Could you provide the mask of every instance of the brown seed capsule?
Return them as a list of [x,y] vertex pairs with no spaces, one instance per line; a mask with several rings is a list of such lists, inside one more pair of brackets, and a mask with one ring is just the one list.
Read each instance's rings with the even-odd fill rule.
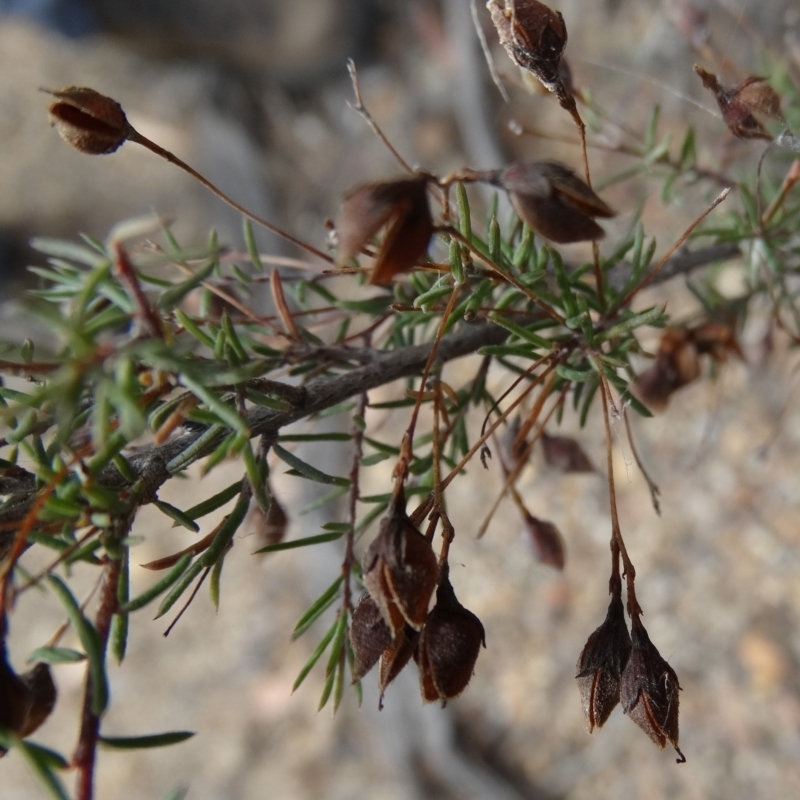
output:
[[[57,691],[48,665],[40,662],[21,676],[16,673],[8,662],[4,642],[0,641],[0,726],[23,738],[37,730],[50,714],[55,706]],[[0,756],[4,755],[5,750],[0,747]]]
[[422,696],[426,702],[440,701],[443,707],[447,700],[457,697],[463,692],[471,679],[481,646],[485,647],[485,634],[483,626],[477,616],[462,606],[457,599],[448,576],[445,572],[437,591],[437,600],[421,632],[415,657],[418,663]]
[[352,190],[344,197],[336,225],[339,237],[337,266],[342,267],[357,256],[365,245],[383,226],[388,226],[374,265],[370,282],[377,285],[388,285],[395,275],[409,271],[424,257],[434,230],[427,194],[428,177],[420,177],[363,185]]
[[32,669],[20,676],[22,681],[28,689],[31,701],[30,707],[25,725],[20,731],[20,735],[24,737],[29,735],[37,730],[49,716],[54,709],[57,698],[57,689],[53,680],[50,666],[41,662],[35,665]]
[[69,87],[58,91],[48,92],[58,99],[48,107],[51,123],[57,130],[62,139],[79,151],[88,154],[108,154],[117,150],[125,141],[131,133],[132,129],[120,105],[112,99],[101,94],[90,88],[80,87]]
[[551,522],[537,518],[526,511],[522,513],[525,526],[524,530],[528,540],[532,546],[537,560],[541,563],[562,571],[565,565],[565,549],[563,537],[557,527]]
[[601,728],[607,720],[615,706],[620,702],[620,685],[621,675],[628,662],[631,650],[631,640],[625,620],[625,613],[620,595],[615,593],[610,603],[605,621],[591,634],[579,657],[576,667],[576,677],[581,695],[588,732],[592,734],[594,727]]
[[594,467],[579,443],[574,438],[563,436],[553,436],[543,433],[541,439],[545,460],[549,466],[555,467],[563,472],[573,472],[582,473],[595,471]]
[[679,755],[679,764],[686,760],[678,747],[679,735],[678,716],[680,687],[676,673],[662,657],[650,640],[646,630],[638,619],[633,619],[631,634],[631,653],[620,680],[620,696],[624,712],[662,749],[670,742]]
[[391,632],[383,619],[377,605],[366,591],[359,599],[352,615],[352,623],[350,629],[350,640],[354,655],[353,676],[353,682],[361,679],[378,661],[381,655],[392,642]]
[[501,43],[514,63],[520,67],[533,73],[548,90],[558,93],[564,89],[559,73],[559,64],[567,42],[567,30],[562,15],[537,0],[488,0],[487,5]]
[[763,77],[751,76],[735,87],[723,87],[719,82],[717,76],[695,65],[694,69],[707,89],[713,93],[728,128],[737,138],[773,140],[772,136],[753,114],[753,112],[762,114],[772,119],[783,120],[780,97],[767,83]]
[[430,543],[411,523],[405,512],[405,501],[401,491],[399,496],[390,508],[389,514],[382,520],[379,533],[368,549],[363,562],[365,585],[378,607],[393,636],[397,636],[406,624],[419,631],[425,621],[430,600],[437,583],[438,573],[437,560]]
[[605,234],[603,229],[594,221],[594,217],[611,218],[616,213],[583,181],[569,168],[557,162],[542,161],[525,164],[513,164],[495,174],[493,182],[506,190],[517,213],[533,230],[545,238],[560,244],[601,239]]

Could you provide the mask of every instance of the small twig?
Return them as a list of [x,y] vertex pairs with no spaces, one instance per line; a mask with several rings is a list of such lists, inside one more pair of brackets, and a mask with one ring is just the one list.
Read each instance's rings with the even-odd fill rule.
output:
[[273,300],[278,314],[290,338],[299,341],[302,339],[297,325],[288,307],[283,290],[281,278],[280,274],[277,269],[273,269],[270,275],[270,283]]
[[416,172],[399,153],[392,144],[375,121],[363,103],[362,98],[358,74],[356,65],[353,59],[349,59],[347,65],[348,71],[351,81],[355,98],[355,103],[348,102],[348,106],[362,117],[369,126],[373,132],[381,141],[405,171],[412,175]]
[[610,422],[610,411],[609,404],[613,405],[607,380],[600,364],[597,367],[600,379],[606,442],[607,468],[609,499],[612,527],[611,546],[614,568],[618,571],[618,560],[617,553],[622,559],[627,589],[628,613],[632,619],[637,619],[642,612],[636,598],[635,589],[635,581],[636,571],[628,555],[622,535],[619,521],[613,467],[613,443]]
[[654,482],[645,468],[638,453],[634,440],[630,418],[627,411],[627,407],[623,406],[623,410],[622,414],[624,419],[628,441],[634,458],[636,463],[648,486],[650,493],[653,507],[657,515],[661,516],[661,510],[659,498],[661,493],[658,485]]
[[[513,468],[506,477],[504,484],[476,534],[476,538],[482,538],[486,532],[491,521],[505,495],[514,484],[523,470],[536,443],[539,439],[551,417],[563,402],[571,384],[567,383],[561,391],[558,400],[547,413],[539,425],[537,431],[527,443],[524,451],[520,454],[519,458]],[[540,417],[540,412],[546,400],[549,396],[556,377],[553,371],[547,384],[543,387],[537,400],[535,408],[538,407],[536,418]]]
[[475,0],[470,0],[470,9],[474,27],[492,80],[506,104],[510,104],[510,98],[504,86],[501,81],[495,65],[494,60],[480,21]]
[[408,427],[403,437],[400,456],[394,472],[395,481],[399,483],[404,482],[408,472],[408,467],[413,455],[413,443],[414,433],[428,377],[435,359],[439,344],[442,339],[451,313],[456,303],[462,284],[455,284],[446,309],[443,315],[422,374],[419,391]]
[[128,141],[137,143],[191,175],[220,199],[252,221],[328,263],[333,263],[334,259],[330,256],[255,214],[228,196],[202,175],[169,151],[161,147],[131,128],[127,137]]
[[32,577],[25,583],[15,589],[15,597],[19,597],[22,593],[36,585],[44,578],[49,575],[63,562],[68,558],[80,547],[93,536],[101,531],[97,526],[92,526],[84,535],[80,537],[71,545],[60,553],[58,557],[36,575]]
[[165,339],[165,329],[162,317],[151,308],[137,276],[135,268],[120,242],[114,242],[113,247],[115,255],[114,262],[119,280],[128,290],[135,305],[140,323],[146,334],[153,337]]
[[800,160],[794,160],[783,181],[780,191],[770,204],[761,217],[761,222],[763,226],[767,225],[775,214],[783,204],[792,188],[800,181]]
[[349,521],[350,525],[345,538],[345,552],[341,568],[343,577],[343,613],[350,613],[352,609],[351,580],[352,569],[355,562],[354,545],[358,502],[360,498],[360,465],[363,454],[364,426],[355,420],[355,416],[363,421],[368,404],[368,393],[363,393],[359,397],[355,411],[354,422],[352,428],[353,458],[349,477],[350,481],[349,504]]
[[726,199],[730,192],[730,187],[725,187],[710,205],[696,218],[676,241],[667,251],[653,269],[615,305],[611,311],[607,312],[606,317],[611,317],[631,302],[635,295],[651,283],[662,269],[668,262],[670,258],[686,240],[698,225],[721,203]]

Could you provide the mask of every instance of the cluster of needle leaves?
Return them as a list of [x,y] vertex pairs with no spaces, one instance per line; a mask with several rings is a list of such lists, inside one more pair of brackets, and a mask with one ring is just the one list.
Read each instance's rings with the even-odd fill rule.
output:
[[[297,621],[295,639],[328,622],[294,688],[319,664],[326,676],[319,706],[339,707],[349,683],[360,697],[360,677],[380,659],[382,690],[413,656],[419,666],[423,699],[445,702],[465,688],[484,638],[480,621],[456,601],[446,561],[456,533],[447,515],[447,490],[465,472],[500,465],[502,492],[475,534],[485,532],[502,497],[512,495],[549,565],[564,567],[562,533],[528,511],[515,485],[537,441],[565,468],[592,469],[576,442],[551,435],[566,413],[585,424],[599,399],[607,438],[612,567],[608,618],[588,641],[576,670],[589,728],[600,727],[617,702],[661,748],[669,741],[677,748],[678,678],[651,643],[640,619],[633,566],[617,519],[609,418],[631,410],[642,417],[699,374],[704,355],[719,365],[729,354],[741,355],[736,339],[753,303],[767,303],[774,325],[799,341],[798,276],[800,269],[798,170],[791,133],[760,143],[763,165],[742,167],[740,181],[698,164],[698,134],[690,128],[677,146],[658,134],[658,111],[629,153],[636,165],[606,183],[644,175],[664,178],[664,200],[677,196],[688,183],[704,186],[710,204],[673,246],[663,249],[633,214],[628,229],[583,264],[568,260],[532,228],[511,168],[486,180],[511,193],[517,213],[500,219],[498,193],[487,210],[476,209],[472,183],[482,175],[466,169],[447,177],[418,173],[393,184],[435,210],[423,215],[428,252],[373,280],[373,257],[386,264],[389,233],[375,237],[381,223],[411,212],[368,205],[389,183],[356,190],[371,231],[342,261],[246,212],[241,247],[220,244],[212,231],[206,244],[186,246],[157,218],[120,223],[103,241],[83,234],[79,241],[33,240],[47,265],[31,267],[43,285],[24,302],[52,335],[47,341],[3,344],[0,390],[0,746],[19,750],[55,798],[68,798],[60,772],[75,769],[77,800],[91,799],[97,747],[156,747],[183,741],[188,731],[115,738],[101,724],[112,695],[105,672],[109,659],[123,662],[132,617],[173,615],[170,630],[207,582],[211,603],[219,607],[223,564],[249,546],[237,535],[249,513],[259,522],[262,554],[342,540],[342,563],[331,565],[331,584]],[[110,153],[126,141],[138,143],[210,184],[179,159],[133,131],[119,105],[87,89],[58,91],[51,111],[63,136],[87,153]],[[157,575],[152,585],[132,591],[129,573],[142,532],[134,528],[138,511],[149,503],[182,528],[199,533],[208,514],[226,508],[222,521],[191,546],[145,566]],[[85,695],[76,748],[70,759],[27,740],[57,702],[50,666],[86,661]],[[63,607],[66,623],[29,657],[34,670],[18,676],[5,641],[19,595],[41,586]],[[639,291],[668,277],[739,258],[744,290],[733,298],[716,287],[717,269],[689,282],[702,310],[690,319],[672,320],[662,305],[641,306]],[[161,488],[199,462],[203,477],[230,462],[241,464],[241,479],[190,507],[177,507],[159,498]],[[294,452],[300,442],[348,442],[353,455],[344,475],[329,475]],[[270,473],[276,470],[329,488],[307,508],[287,510],[271,488]],[[296,259],[258,253],[250,220],[263,224],[301,247]],[[374,409],[390,409],[410,422],[401,441],[386,441],[370,428]],[[361,495],[363,472],[384,461],[395,464],[392,483],[381,494]],[[776,84],[787,126],[800,122],[799,92],[783,73]],[[472,378],[458,385],[447,371],[448,361],[471,353],[479,356]],[[95,570],[96,589],[85,599],[76,598],[70,582],[77,565]],[[321,531],[304,530],[304,514],[343,498]],[[382,518],[383,543],[369,549],[371,563],[360,564],[361,537]],[[666,328],[658,353],[647,353],[639,341],[643,328]],[[51,551],[48,567],[31,574],[23,557],[30,548]],[[255,311],[249,293],[268,283],[275,312]],[[581,117],[560,76],[552,89],[573,120]],[[708,223],[705,216],[728,195],[721,185],[738,189],[738,200]],[[460,624],[472,639],[464,657],[447,638]],[[336,432],[315,430],[315,422],[333,414],[349,420]],[[390,383],[397,387],[394,400],[373,403],[369,391]],[[527,5],[548,25],[567,41],[564,21]],[[411,565],[407,543],[413,539],[426,567]],[[382,135],[364,107],[353,70],[358,112]],[[423,601],[413,585],[414,568],[424,571]],[[633,638],[623,617],[623,579]],[[352,632],[357,607],[366,627]],[[302,536],[285,540],[289,520]],[[596,196],[592,207],[613,214]],[[305,431],[285,427],[307,419]],[[489,392],[487,376],[504,391]],[[510,15],[505,40],[514,42]],[[485,459],[490,445],[500,458]]]

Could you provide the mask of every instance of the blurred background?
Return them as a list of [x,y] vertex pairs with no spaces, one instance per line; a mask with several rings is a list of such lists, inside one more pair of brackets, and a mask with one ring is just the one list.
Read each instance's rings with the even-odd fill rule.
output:
[[[681,744],[689,763],[678,767],[617,710],[601,732],[586,736],[573,667],[585,640],[606,615],[609,520],[604,475],[557,475],[536,456],[519,486],[531,510],[558,524],[567,541],[567,568],[560,574],[535,562],[512,503],[504,503],[484,540],[471,535],[502,484],[496,462],[485,475],[478,463],[447,493],[457,534],[451,577],[460,599],[485,625],[487,641],[468,692],[444,709],[422,706],[413,665],[391,686],[379,713],[374,675],[367,675],[362,709],[349,694],[336,717],[316,711],[323,671],[317,668],[293,697],[289,690],[325,627],[290,643],[293,623],[338,573],[341,553],[335,545],[250,559],[255,541],[243,535],[226,563],[218,615],[202,594],[167,640],[163,622],[136,616],[125,665],[110,670],[114,703],[103,727],[110,736],[189,728],[198,734],[189,742],[166,750],[100,754],[98,800],[157,800],[178,785],[188,786],[190,800],[487,798],[540,800],[731,799],[800,797],[800,414],[796,402],[796,357],[780,339],[765,349],[766,315],[755,314],[742,334],[746,363],[729,363],[716,378],[687,387],[655,420],[634,420],[640,449],[662,491],[662,517],[657,517],[621,434],[616,453],[621,518],[650,635],[681,679]],[[47,124],[45,88],[88,85],[119,100],[136,128],[185,160],[249,208],[322,248],[341,193],[356,183],[398,175],[401,167],[346,101],[353,99],[346,59],[357,63],[365,104],[407,161],[441,173],[466,165],[488,169],[518,158],[556,157],[578,168],[581,162],[570,121],[551,98],[529,93],[497,43],[481,1],[476,6],[512,101],[507,106],[490,79],[466,0],[170,0],[0,0],[0,338],[39,334],[12,301],[31,281],[24,267],[39,258],[27,246],[31,235],[74,237],[80,230],[101,238],[115,221],[154,210],[171,217],[179,240],[203,242],[214,225],[222,241],[241,248],[241,219],[189,178],[135,145],[93,160],[65,147]],[[704,36],[744,74],[760,74],[768,51],[800,70],[800,10],[794,0],[696,0],[705,21],[679,0],[562,0],[574,80],[609,117],[600,139],[613,150],[615,129],[643,130],[654,103],[661,106],[660,134],[696,125],[700,163],[752,182],[759,150],[754,143],[732,144],[714,105],[691,70]],[[719,188],[682,186],[670,203],[660,201],[660,183],[645,178],[613,184],[602,196],[621,213],[607,228],[606,252],[625,236],[637,207],[664,248]],[[17,668],[62,622],[57,604],[48,595],[25,594],[12,621],[11,652]],[[83,677],[82,666],[56,668],[61,702],[35,739],[71,753]],[[139,564],[175,551],[193,540],[148,506],[137,521]],[[308,488],[278,473],[274,487],[290,518],[289,537],[313,535],[337,510],[299,517],[292,511],[308,502]],[[184,508],[238,478],[241,468],[228,464],[206,481],[172,481],[161,498]],[[31,800],[45,795],[16,754],[0,761],[2,800]],[[680,317],[698,309],[681,279],[648,292]],[[629,156],[597,149],[590,152],[596,182],[630,167]],[[347,470],[349,448],[332,444],[314,449],[314,464],[337,475]],[[605,462],[602,428],[597,408],[579,439],[597,466]],[[370,410],[368,420],[391,442],[407,420]],[[391,467],[388,462],[366,472],[364,491],[385,491]],[[453,384],[469,379],[477,363],[468,358],[447,368]],[[259,233],[261,249],[293,255],[283,242]],[[726,266],[719,279],[736,287],[737,269]],[[332,429],[349,429],[347,414],[327,420]],[[134,569],[134,593],[152,579]],[[373,401],[393,397],[391,387],[370,394]],[[225,510],[203,520],[204,535]],[[497,392],[505,385],[500,373],[489,376]],[[576,421],[565,414],[566,432],[577,432]],[[555,138],[519,133],[534,128]]]

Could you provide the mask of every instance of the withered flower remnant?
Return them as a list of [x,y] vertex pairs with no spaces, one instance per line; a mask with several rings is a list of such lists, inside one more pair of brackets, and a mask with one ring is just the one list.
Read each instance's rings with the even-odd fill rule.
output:
[[363,560],[364,582],[394,638],[400,633],[406,624],[417,630],[421,628],[427,616],[429,603],[438,580],[438,566],[436,557],[429,541],[413,526],[405,512],[405,501],[401,491],[390,507],[389,514],[382,520],[379,533],[370,545]]
[[370,284],[389,285],[395,275],[409,271],[424,257],[434,230],[434,226],[427,195],[428,176],[418,177],[364,185],[354,188],[344,196],[336,224],[339,240],[337,266],[342,267],[358,255],[366,244],[386,225],[387,229],[372,270]]
[[631,650],[631,639],[625,620],[624,607],[619,593],[615,592],[609,605],[606,619],[590,636],[579,657],[576,667],[576,674],[588,731],[592,733],[595,727],[601,728],[620,701],[621,676],[628,662]]
[[680,685],[675,671],[662,657],[650,640],[646,630],[639,620],[634,616],[631,633],[631,653],[620,680],[620,696],[624,712],[648,735],[653,742],[663,749],[669,741],[679,755],[678,763],[686,760],[679,747],[679,723],[678,718]]
[[437,600],[420,634],[415,657],[418,663],[422,696],[426,702],[440,701],[444,707],[447,700],[455,698],[463,692],[471,679],[481,646],[485,647],[485,634],[483,626],[477,616],[462,606],[457,599],[445,567],[437,593]]
[[121,106],[114,100],[90,88],[80,87],[70,87],[49,93],[57,99],[49,107],[50,122],[57,130],[62,139],[80,152],[92,155],[113,153],[123,144],[131,133],[132,129]]
[[553,160],[527,163],[515,163],[491,175],[492,182],[506,190],[517,213],[534,231],[549,240],[561,244],[597,240],[604,237],[605,231],[595,222],[594,217],[609,218],[615,216],[615,212],[582,180],[571,169]]
[[567,30],[562,15],[537,0],[488,0],[487,5],[501,43],[514,63],[534,74],[549,91],[559,94],[565,91],[559,71],[559,64],[567,42]]
[[639,375],[633,387],[635,395],[652,410],[660,411],[665,408],[670,397],[675,392],[700,376],[700,355],[707,355],[720,364],[724,362],[730,353],[743,360],[744,356],[732,330],[721,322],[707,321],[694,327],[686,328],[668,327],[662,336],[654,364]]
[[759,113],[772,119],[783,121],[780,97],[769,85],[763,77],[752,76],[747,78],[735,87],[723,87],[715,74],[708,72],[695,64],[694,69],[700,78],[705,88],[713,93],[722,114],[724,122],[735,137],[746,139],[760,139],[772,141],[772,136],[753,113]]

